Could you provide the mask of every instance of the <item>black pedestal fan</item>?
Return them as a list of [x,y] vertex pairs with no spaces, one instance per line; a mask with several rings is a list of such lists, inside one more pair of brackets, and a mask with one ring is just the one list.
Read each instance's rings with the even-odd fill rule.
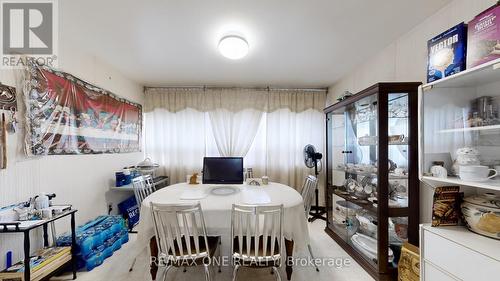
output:
[[[314,146],[309,144],[304,147],[304,160],[306,167],[310,168],[314,168],[314,173],[317,178],[321,170],[322,166],[321,164],[322,154],[317,152]],[[317,219],[327,220],[324,216],[326,212],[325,208],[319,206],[319,191],[318,186],[316,186],[315,193],[315,206],[312,206],[311,210],[309,214],[310,215],[309,222],[315,221]]]

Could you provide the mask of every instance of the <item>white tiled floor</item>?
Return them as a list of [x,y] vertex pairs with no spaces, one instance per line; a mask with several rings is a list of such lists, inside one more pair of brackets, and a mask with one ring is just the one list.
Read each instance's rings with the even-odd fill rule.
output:
[[[316,272],[313,267],[305,267],[295,266],[292,278],[293,281],[345,281],[349,280],[364,281],[372,281],[373,279],[328,236],[324,231],[325,222],[316,221],[310,225],[311,243],[316,258],[343,258],[348,259],[350,265],[340,268],[326,266],[320,267],[320,272]],[[141,280],[150,281],[149,268],[149,259],[147,251],[143,251],[138,258],[133,271],[128,271],[134,257],[130,252],[131,243],[129,242],[111,257],[106,260],[102,265],[89,272],[79,272],[77,280],[84,281],[143,281]],[[188,268],[187,272],[183,274],[182,269],[173,269],[169,272],[167,280],[189,281],[200,280],[204,280],[204,275],[202,266],[195,268]],[[241,281],[250,280],[255,280],[268,281],[276,280],[274,275],[271,275],[269,270],[241,269],[238,274],[237,280]],[[220,274],[214,269],[213,279],[219,281],[230,281],[232,272],[230,267],[224,268]],[[69,280],[69,275],[55,278],[52,280]],[[282,280],[286,280],[286,275],[282,267],[281,271]],[[308,254],[299,252],[296,256],[308,257]]]

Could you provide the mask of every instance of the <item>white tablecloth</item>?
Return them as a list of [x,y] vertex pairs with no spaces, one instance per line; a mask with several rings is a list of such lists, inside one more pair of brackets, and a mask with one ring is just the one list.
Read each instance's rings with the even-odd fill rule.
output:
[[[294,241],[294,250],[304,250],[309,242],[309,237],[307,221],[305,216],[302,197],[296,190],[288,186],[277,183],[272,183],[259,187],[244,185],[230,185],[237,187],[241,191],[234,194],[223,196],[219,196],[211,194],[207,191],[215,186],[202,184],[196,185],[189,185],[186,183],[181,183],[166,187],[148,196],[143,202],[140,212],[140,222],[137,229],[138,232],[137,243],[143,247],[149,244],[150,239],[154,236],[154,231],[150,208],[150,202],[167,204],[171,204],[191,202],[200,202],[203,210],[208,235],[220,235],[222,238],[222,252],[225,254],[229,253],[230,244],[231,222],[230,216],[231,212],[232,204],[247,204],[249,195],[245,190],[258,190],[258,193],[266,193],[270,200],[269,205],[284,204],[284,235],[286,239]],[[194,189],[206,190],[208,194],[205,198],[193,200],[180,199],[182,195],[186,195],[185,191]]]

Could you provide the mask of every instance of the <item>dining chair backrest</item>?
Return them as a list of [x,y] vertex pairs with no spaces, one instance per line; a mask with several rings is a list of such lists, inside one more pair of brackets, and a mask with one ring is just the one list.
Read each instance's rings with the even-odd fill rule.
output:
[[311,209],[312,204],[314,200],[314,195],[318,184],[318,180],[315,176],[310,175],[305,178],[301,193],[304,203],[304,207],[306,215],[307,217]]
[[240,256],[244,256],[250,260],[259,261],[263,258],[270,257],[274,259],[280,259],[283,240],[283,205],[269,206],[239,205],[233,204],[231,218],[231,257],[237,252]]
[[132,180],[133,187],[134,193],[138,206],[140,207],[144,199],[155,191],[153,181],[151,175],[142,175],[144,176],[139,176],[133,179]]
[[192,259],[203,258],[209,256],[209,247],[204,218],[200,203],[192,204],[156,204],[152,202],[150,203],[155,232],[159,253],[166,256],[168,260],[178,261],[185,259]]

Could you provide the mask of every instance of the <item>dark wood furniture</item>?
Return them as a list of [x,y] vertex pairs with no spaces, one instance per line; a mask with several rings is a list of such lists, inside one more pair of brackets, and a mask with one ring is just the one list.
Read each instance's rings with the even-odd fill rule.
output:
[[[395,280],[397,273],[397,263],[402,243],[406,241],[418,246],[419,200],[418,157],[418,86],[422,83],[414,82],[402,82],[400,83],[378,83],[325,109],[326,120],[327,150],[326,154],[327,186],[326,198],[327,206],[327,226],[325,231],[340,245],[373,277],[378,280]],[[378,246],[372,248],[362,244],[368,240]]]
[[26,228],[20,227],[20,222],[4,223],[0,223],[0,233],[23,233],[24,241],[24,262],[25,266],[24,275],[24,280],[31,280],[30,257],[30,249],[31,245],[30,240],[30,232],[35,229],[41,227],[43,228],[44,247],[49,247],[48,232],[48,225],[55,221],[66,217],[71,216],[70,222],[71,226],[72,244],[71,249],[72,257],[70,261],[62,265],[44,278],[48,279],[48,278],[56,273],[70,264],[72,268],[73,280],[77,278],[76,271],[77,273],[76,256],[76,242],[75,219],[76,208],[56,215],[50,219],[46,219],[39,222]]

